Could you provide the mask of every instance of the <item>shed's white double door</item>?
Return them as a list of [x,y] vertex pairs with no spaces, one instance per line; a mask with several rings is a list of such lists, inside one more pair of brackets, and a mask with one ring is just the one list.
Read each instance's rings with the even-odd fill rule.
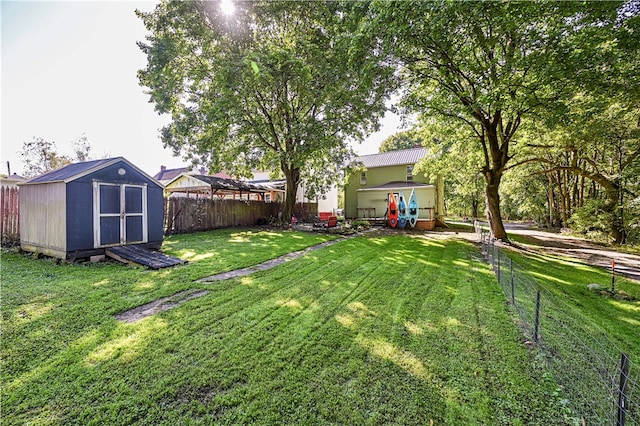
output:
[[146,185],[118,184],[94,182],[94,248],[109,246],[148,242],[147,228],[147,189]]

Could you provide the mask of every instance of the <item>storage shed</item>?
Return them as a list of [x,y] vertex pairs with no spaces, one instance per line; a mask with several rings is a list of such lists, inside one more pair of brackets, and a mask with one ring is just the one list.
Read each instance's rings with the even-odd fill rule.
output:
[[135,244],[159,250],[163,240],[163,186],[124,158],[118,157],[71,164],[39,176],[20,184],[20,226],[21,246],[23,250],[42,253],[57,258],[71,260],[105,253],[105,249],[109,247]]

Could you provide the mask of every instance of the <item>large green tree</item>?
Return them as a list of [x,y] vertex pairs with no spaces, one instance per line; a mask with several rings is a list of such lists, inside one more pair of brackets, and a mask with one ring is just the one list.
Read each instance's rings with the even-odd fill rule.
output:
[[578,35],[591,29],[608,27],[616,20],[618,3],[526,2],[453,2],[452,1],[407,2],[374,1],[370,33],[383,40],[390,57],[395,58],[403,70],[407,85],[405,105],[412,110],[423,114],[457,119],[468,126],[473,133],[483,155],[482,174],[484,178],[488,219],[495,238],[507,238],[501,216],[499,187],[503,176],[512,163],[518,130],[525,118],[535,119],[537,112],[544,108],[554,108],[567,93],[566,79],[575,78],[574,55],[595,52],[595,46],[586,39],[581,39],[582,45],[575,44]]
[[140,83],[146,87],[158,112],[171,114],[171,123],[161,130],[163,143],[192,162],[207,164],[211,170],[225,169],[237,176],[249,176],[252,169],[269,170],[283,175],[288,180],[284,217],[289,217],[292,211],[298,186],[302,181],[313,193],[320,193],[339,178],[342,165],[351,154],[347,141],[351,139],[359,140],[376,128],[385,108],[385,100],[391,90],[392,68],[381,63],[376,49],[363,48],[365,41],[352,38],[366,16],[367,8],[360,3],[267,1],[237,2],[234,15],[224,14],[218,2],[201,1],[179,2],[162,1],[151,13],[137,12],[150,32],[146,42],[138,43],[148,60],[147,68],[139,71]]

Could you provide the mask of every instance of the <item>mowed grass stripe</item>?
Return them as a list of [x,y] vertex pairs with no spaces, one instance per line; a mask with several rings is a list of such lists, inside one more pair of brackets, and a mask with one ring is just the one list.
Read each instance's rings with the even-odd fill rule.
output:
[[[322,259],[323,264],[331,265],[334,272],[323,277],[334,289],[329,296],[319,296],[315,310],[310,303],[299,300],[300,294],[316,297],[319,280],[308,274],[295,279],[300,288],[291,293],[288,306],[281,306],[282,292],[269,302],[282,324],[274,330],[271,322],[257,323],[255,333],[242,334],[216,368],[237,364],[236,353],[252,353],[247,361],[252,370],[232,368],[237,383],[218,409],[224,412],[242,412],[244,421],[281,420],[296,422],[311,419],[321,422],[427,421],[431,419],[453,422],[503,419],[503,424],[513,424],[512,407],[506,413],[500,408],[501,390],[473,396],[487,387],[486,383],[468,389],[472,395],[467,397],[461,386],[476,381],[485,357],[476,348],[469,356],[466,344],[474,345],[472,332],[484,326],[472,324],[468,332],[460,334],[450,320],[458,313],[450,308],[456,298],[452,291],[459,283],[443,282],[460,272],[448,273],[443,255],[434,260],[443,266],[424,265],[418,274],[410,268],[397,268],[385,250],[398,241],[392,239],[378,251],[368,246],[366,238],[343,246],[347,250]],[[411,293],[419,301],[423,288],[434,289],[432,303],[419,303],[428,310],[420,317],[414,318],[394,303],[404,304],[403,294]],[[368,249],[366,257],[359,253],[358,260],[369,257],[370,261],[355,269],[345,258],[360,244]],[[428,327],[438,328],[451,336],[420,339],[424,316]],[[426,275],[418,285],[409,285],[396,277],[404,273],[408,276]],[[291,263],[278,268],[278,282],[284,275],[296,273],[296,263]],[[366,270],[370,272],[368,280],[350,279],[349,273]],[[530,423],[536,418],[526,415],[528,403],[520,401],[520,414]],[[250,339],[262,339],[261,350],[254,353]],[[455,362],[451,359],[474,356],[474,363]],[[268,392],[250,385],[254,381],[268,384]],[[431,394],[443,395],[441,387],[449,388],[434,406]],[[334,294],[344,294],[348,295],[336,305]],[[515,336],[514,328],[503,315],[502,320]],[[500,291],[491,292],[501,307]],[[470,270],[463,280],[470,279],[479,272]],[[411,353],[413,349],[429,355],[423,358]],[[475,265],[483,270],[491,284],[491,276],[482,265]],[[409,313],[417,311],[413,303],[407,303]],[[429,248],[420,242],[413,247],[418,250]],[[359,284],[355,290],[347,291],[353,281]],[[438,302],[444,298],[452,302],[444,305]],[[441,358],[438,363],[430,360],[431,356]],[[470,303],[461,296],[461,306]],[[295,334],[308,336],[301,341]],[[269,271],[262,277],[269,282]],[[251,401],[248,407],[239,401]],[[301,326],[305,332],[295,331]],[[269,305],[263,301],[261,307]]]
[[[271,272],[263,272],[258,275],[232,281],[239,287],[248,282],[251,289],[257,289],[256,292],[245,291],[246,295],[254,292],[253,303],[247,298],[239,299],[236,312],[225,319],[221,325],[223,330],[236,330],[226,335],[230,342],[225,340],[221,342],[233,349],[237,345],[245,345],[247,341],[259,345],[263,345],[271,341],[284,329],[288,329],[292,321],[299,321],[298,317],[303,316],[305,311],[315,311],[321,306],[338,306],[358,288],[357,284],[334,285],[343,277],[350,274],[357,276],[360,281],[366,281],[357,271],[368,266],[361,265],[347,272],[335,267],[325,268],[325,262],[321,262],[309,254],[305,259],[287,263],[278,267]],[[323,310],[324,318],[313,315],[304,316],[305,320],[322,323],[330,319],[334,314]],[[297,327],[295,331],[299,340],[304,339],[312,330],[305,327]],[[258,285],[260,275],[269,277],[270,286]],[[326,253],[333,253],[329,261],[341,258],[340,250]],[[261,346],[255,346],[250,349],[256,352],[262,350]],[[371,264],[377,268],[376,259],[371,259]],[[352,264],[348,262],[347,267],[352,268]],[[348,246],[344,250],[350,250],[353,248]],[[329,287],[326,283],[332,283]]]
[[517,330],[506,314],[504,299],[487,266],[472,259],[476,249],[465,242],[437,242],[403,236],[359,237],[313,252],[275,268],[238,279],[194,287],[210,289],[210,294],[130,325],[103,318],[70,343],[78,349],[64,352],[53,362],[40,362],[42,368],[13,386],[14,396],[2,408],[16,422],[105,424],[110,423],[165,424],[428,424],[433,420],[435,424],[564,424],[553,384],[536,378],[527,349],[519,343]]

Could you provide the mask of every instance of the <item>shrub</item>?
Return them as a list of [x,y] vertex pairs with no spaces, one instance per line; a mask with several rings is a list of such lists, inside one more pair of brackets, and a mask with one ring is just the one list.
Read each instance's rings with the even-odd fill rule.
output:
[[352,228],[363,229],[367,229],[371,226],[369,222],[365,220],[354,220],[351,222],[351,226]]
[[591,199],[585,201],[583,206],[575,210],[568,222],[572,230],[583,234],[590,238],[598,240],[602,240],[607,238],[609,234],[612,218],[610,213],[605,210],[604,200],[598,199]]

